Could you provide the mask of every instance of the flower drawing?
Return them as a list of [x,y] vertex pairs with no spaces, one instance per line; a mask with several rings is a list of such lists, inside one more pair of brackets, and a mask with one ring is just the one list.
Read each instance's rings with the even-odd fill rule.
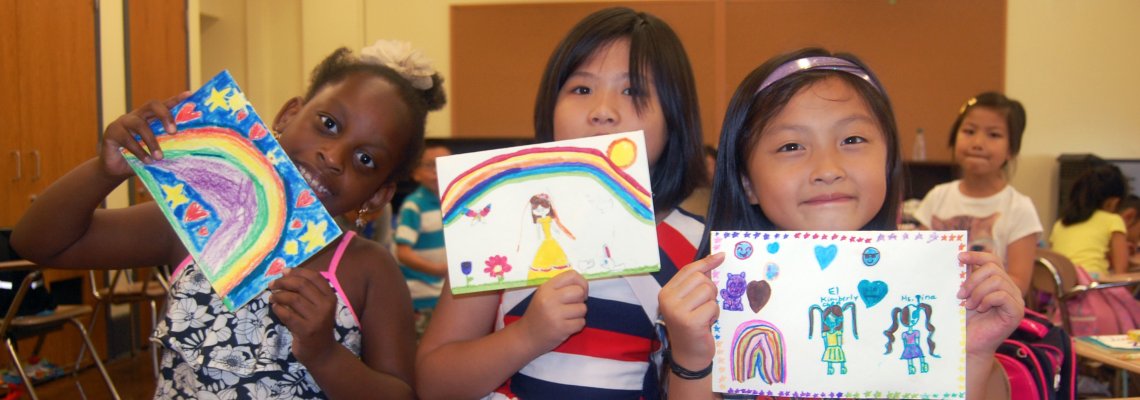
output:
[[512,267],[507,263],[507,259],[505,256],[497,255],[488,258],[485,262],[487,266],[483,271],[500,282],[504,281],[504,274],[511,271]]

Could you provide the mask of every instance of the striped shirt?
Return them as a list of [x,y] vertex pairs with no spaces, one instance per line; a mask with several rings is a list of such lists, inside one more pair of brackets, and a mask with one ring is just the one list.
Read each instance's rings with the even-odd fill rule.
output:
[[[656,226],[662,270],[652,274],[595,280],[589,283],[585,329],[571,336],[553,351],[537,357],[486,398],[501,399],[659,399],[659,363],[652,362],[661,346],[652,322],[657,319],[657,295],[661,288],[681,267],[693,261],[704,227],[701,218],[677,208]],[[528,307],[535,288],[504,291],[495,329],[500,329],[520,319]]]
[[[408,245],[418,255],[428,261],[442,263],[446,262],[446,257],[440,201],[438,197],[424,186],[420,186],[406,197],[399,210],[394,242],[398,245]],[[438,293],[442,286],[443,278],[424,273],[401,265],[401,271],[410,283],[409,287],[413,294],[413,306],[417,309],[434,308]],[[432,288],[433,295],[423,294],[423,288]],[[414,281],[424,282],[429,285],[414,285]]]

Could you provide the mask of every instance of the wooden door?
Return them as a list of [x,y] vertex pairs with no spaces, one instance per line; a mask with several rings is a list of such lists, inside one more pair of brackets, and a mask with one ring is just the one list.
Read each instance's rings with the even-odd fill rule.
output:
[[22,125],[25,176],[30,184],[22,204],[16,205],[22,211],[49,185],[84,161],[95,156],[100,133],[98,76],[96,42],[99,37],[95,24],[96,16],[93,2],[89,0],[52,0],[28,2],[20,0],[18,33],[20,40],[18,63],[20,74],[20,110]]
[[18,201],[25,185],[21,139],[18,83],[19,77],[17,68],[18,54],[17,20],[16,9],[18,0],[0,0],[0,89],[0,121],[4,122],[0,130],[0,169],[0,207],[0,226],[14,226],[21,212],[17,208]]

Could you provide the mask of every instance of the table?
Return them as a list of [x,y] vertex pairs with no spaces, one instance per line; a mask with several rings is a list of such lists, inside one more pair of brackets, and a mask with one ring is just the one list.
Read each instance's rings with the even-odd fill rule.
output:
[[1130,273],[1114,274],[1109,274],[1105,276],[1100,277],[1099,282],[1106,283],[1133,282],[1140,281],[1140,272],[1128,272]]
[[1124,397],[1128,397],[1129,373],[1133,373],[1140,374],[1140,351],[1114,350],[1095,343],[1092,343],[1081,337],[1077,337],[1072,341],[1075,353],[1080,357],[1104,363],[1117,369],[1118,373],[1118,377],[1119,393]]

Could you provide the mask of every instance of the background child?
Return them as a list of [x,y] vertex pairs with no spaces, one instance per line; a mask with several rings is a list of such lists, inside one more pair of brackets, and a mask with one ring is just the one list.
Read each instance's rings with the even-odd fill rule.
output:
[[[568,33],[550,58],[541,83],[535,109],[536,138],[541,142],[644,129],[662,261],[660,273],[585,282],[580,274],[570,269],[538,287],[458,296],[445,289],[431,327],[423,339],[417,358],[417,385],[423,398],[472,398],[481,396],[553,399],[625,399],[658,398],[658,371],[650,357],[659,348],[653,322],[657,317],[657,292],[676,272],[676,266],[692,262],[703,225],[701,219],[686,210],[704,210],[704,205],[685,202],[704,181],[699,116],[691,68],[679,39],[667,24],[654,16],[624,8],[608,8],[587,16]],[[567,220],[562,222],[571,227],[577,222]],[[477,364],[480,368],[454,368]]]
[[436,160],[440,157],[451,155],[450,149],[440,142],[429,142],[426,146],[417,166],[413,173],[413,177],[420,186],[407,196],[399,210],[395,236],[396,254],[413,300],[413,305],[416,315],[416,329],[418,334],[422,335],[430,319],[431,315],[443,286],[443,280],[447,272],[446,256],[436,168]]
[[969,232],[971,250],[992,252],[1005,262],[1006,270],[1023,293],[1028,290],[1039,236],[1043,230],[1031,199],[1017,191],[1008,182],[1008,167],[1018,155],[1026,122],[1026,113],[1021,103],[996,92],[986,92],[968,100],[961,110],[952,127],[949,144],[954,150],[954,157],[961,170],[961,179],[936,186],[926,195],[914,216],[924,229],[945,230],[965,230]]
[[[177,134],[170,110],[185,94],[160,102],[154,101],[113,121],[105,131],[99,156],[77,167],[44,192],[19,223],[12,243],[29,259],[45,265],[79,268],[128,268],[161,264],[178,265],[166,316],[155,333],[155,340],[166,346],[155,398],[198,398],[210,393],[238,398],[363,398],[367,397],[412,398],[414,336],[407,290],[389,253],[378,244],[346,234],[301,265],[270,284],[270,289],[234,313],[225,309],[154,202],[114,210],[96,209],[105,196],[133,174],[119,149],[124,148],[147,163],[162,163],[163,154],[147,121],[161,121],[171,134]],[[307,94],[286,101],[272,123],[281,145],[332,215],[376,209],[390,199],[397,181],[408,173],[421,150],[426,113],[444,105],[441,79],[406,43],[378,42],[357,56],[341,47],[315,67]]]
[[1137,260],[1137,246],[1140,246],[1140,197],[1133,194],[1127,194],[1121,201],[1117,207],[1116,212],[1121,216],[1125,223],[1127,232],[1126,236],[1129,255],[1129,264],[1132,265],[1140,264],[1140,260]]
[[1128,268],[1127,227],[1121,215],[1115,213],[1121,200],[1128,192],[1127,181],[1120,169],[1111,163],[1094,167],[1080,176],[1074,183],[1069,195],[1069,202],[1061,217],[1054,225],[1049,239],[1052,249],[1067,257],[1076,265],[1080,266],[1095,280],[1112,273],[1126,273]]
[[[822,49],[806,49],[772,59],[757,68],[740,84],[729,105],[721,135],[713,193],[701,254],[709,252],[708,235],[712,230],[891,230],[895,228],[901,180],[897,130],[889,102],[878,81],[862,63],[848,55],[834,55]],[[710,398],[710,371],[715,348],[710,328],[719,315],[715,286],[707,274],[724,260],[724,253],[717,253],[687,266],[660,291],[661,307],[676,368],[669,378],[670,398]],[[990,379],[996,349],[1017,325],[1023,314],[1022,298],[996,257],[988,253],[966,252],[958,257],[973,269],[959,293],[967,309],[967,394],[971,399],[980,398],[989,385],[1005,385],[1001,379]]]
[[[1111,164],[1104,164],[1092,168],[1080,176],[1070,191],[1068,206],[1062,211],[1062,216],[1054,225],[1049,239],[1053,250],[1069,258],[1077,268],[1077,284],[1088,285],[1113,273],[1126,273],[1128,269],[1127,227],[1123,218],[1112,211],[1116,210],[1120,201],[1128,192],[1127,181],[1119,168]],[[1072,334],[1078,336],[1112,334],[1120,334],[1140,326],[1140,305],[1126,288],[1109,288],[1089,292],[1066,303],[1070,315]]]

